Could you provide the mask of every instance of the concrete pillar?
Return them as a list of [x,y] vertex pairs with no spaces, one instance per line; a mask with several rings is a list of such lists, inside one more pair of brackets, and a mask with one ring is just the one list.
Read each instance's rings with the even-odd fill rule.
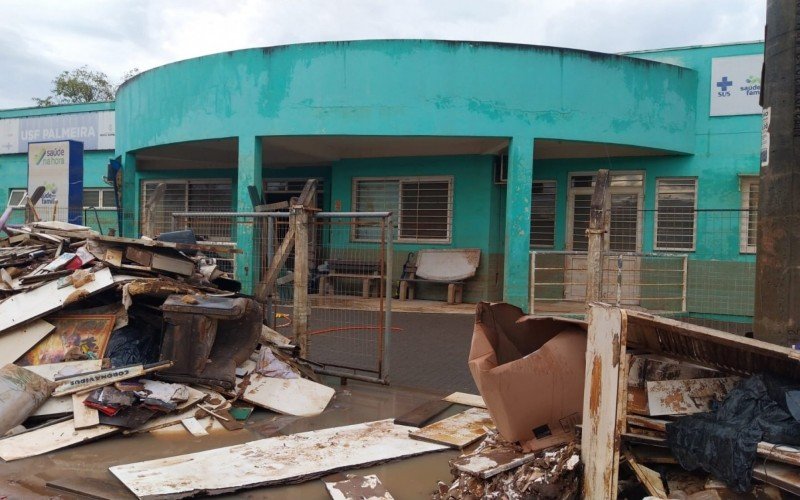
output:
[[139,202],[139,195],[138,184],[136,180],[136,156],[132,153],[126,153],[123,158],[122,181],[122,232],[124,237],[135,238],[139,236],[138,220]]
[[530,215],[533,169],[534,137],[514,137],[509,143],[506,206],[504,275],[503,294],[504,301],[516,305],[524,310],[528,310],[529,294],[530,264],[529,252],[530,248]]
[[[263,190],[262,181],[262,148],[261,137],[238,137],[238,170],[237,179],[236,208],[238,212],[252,212],[253,208],[248,191],[248,186],[256,186],[260,194]],[[242,292],[251,293],[255,290],[254,286],[258,279],[259,257],[259,242],[255,239],[259,236],[254,232],[255,224],[249,223],[253,221],[239,219],[235,225],[237,247],[244,252],[236,255],[236,277],[242,284]]]
[[800,139],[800,40],[797,36],[800,25],[800,1],[769,0],[767,4],[767,22],[762,106],[771,110],[769,130],[769,158],[767,166],[762,166],[759,193],[754,332],[755,338],[785,346],[800,343],[800,241]]

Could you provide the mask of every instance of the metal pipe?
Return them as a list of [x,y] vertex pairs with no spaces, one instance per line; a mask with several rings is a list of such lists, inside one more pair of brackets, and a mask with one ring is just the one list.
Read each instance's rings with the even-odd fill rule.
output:
[[[290,214],[287,212],[174,212],[172,217],[271,217],[288,218]],[[313,217],[320,218],[384,218],[390,216],[393,212],[316,212]]]
[[383,356],[381,368],[379,375],[388,385],[390,362],[390,339],[392,328],[392,288],[393,254],[393,226],[391,213],[385,218],[386,230],[386,263],[385,267],[386,271],[385,302],[384,307],[384,329]]

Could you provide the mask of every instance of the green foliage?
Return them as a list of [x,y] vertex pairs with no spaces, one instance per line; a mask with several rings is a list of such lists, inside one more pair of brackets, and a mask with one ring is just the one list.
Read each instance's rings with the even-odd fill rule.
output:
[[104,72],[91,70],[87,65],[68,71],[64,71],[53,80],[53,87],[49,96],[42,98],[32,98],[38,107],[54,105],[97,102],[114,100],[117,90],[122,83],[138,73],[138,69],[134,68],[126,73],[119,84],[114,84]]

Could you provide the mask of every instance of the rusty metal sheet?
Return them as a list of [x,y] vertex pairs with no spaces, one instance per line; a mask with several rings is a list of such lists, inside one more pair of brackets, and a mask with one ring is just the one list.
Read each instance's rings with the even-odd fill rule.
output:
[[685,380],[670,380],[646,382],[648,413],[651,416],[688,414],[711,411],[713,402],[722,400],[725,396],[736,384],[740,379],[736,377],[697,379]]
[[140,498],[181,498],[206,494],[228,493],[245,488],[307,481],[338,471],[365,466],[398,458],[445,450],[445,446],[409,439],[408,432],[414,428],[392,424],[391,419],[332,428],[264,439],[233,446],[149,461],[111,467],[110,471]]
[[485,435],[488,428],[493,428],[494,424],[487,410],[479,408],[471,408],[463,412],[444,419],[420,429],[411,432],[410,437],[417,439],[443,444],[456,448],[463,448],[476,441]]
[[325,481],[326,487],[330,495],[333,500],[360,500],[364,499],[375,500],[394,500],[394,497],[390,494],[377,476],[373,474],[364,476],[348,474],[346,479],[338,481]]

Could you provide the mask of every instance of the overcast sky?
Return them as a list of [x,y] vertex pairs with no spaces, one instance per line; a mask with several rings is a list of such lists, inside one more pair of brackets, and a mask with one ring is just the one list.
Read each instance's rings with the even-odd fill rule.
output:
[[496,41],[558,46],[612,52],[764,39],[765,0],[500,0],[130,0],[72,0],[68,1],[0,0],[0,109],[33,105],[31,98],[48,96],[52,80],[58,73],[84,65],[105,72],[115,81],[132,68],[144,70],[177,60],[236,49],[312,41],[393,38],[418,38]]

